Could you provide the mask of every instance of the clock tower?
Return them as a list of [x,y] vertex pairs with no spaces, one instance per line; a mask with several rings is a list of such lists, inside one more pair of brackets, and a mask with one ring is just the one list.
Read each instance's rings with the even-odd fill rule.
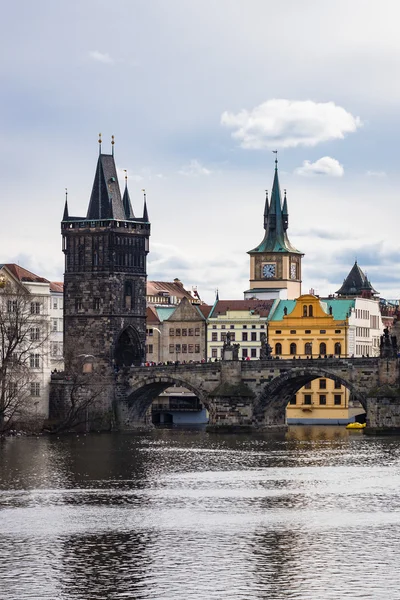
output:
[[270,202],[267,195],[265,200],[264,221],[265,234],[261,243],[255,248],[247,253],[250,255],[250,288],[244,292],[245,299],[251,298],[268,299],[278,298],[283,299],[295,299],[301,295],[301,260],[304,255],[290,243],[287,233],[289,218],[286,194],[285,190],[283,202],[282,201],[278,175],[278,162],[276,158],[275,163],[275,171],[272,192]]

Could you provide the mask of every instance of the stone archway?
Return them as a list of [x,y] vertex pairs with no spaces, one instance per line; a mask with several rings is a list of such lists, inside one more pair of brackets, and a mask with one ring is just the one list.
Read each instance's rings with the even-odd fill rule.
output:
[[115,365],[120,368],[125,367],[129,367],[133,365],[140,366],[143,360],[143,350],[137,330],[133,326],[129,325],[120,333],[115,346],[114,359]]
[[366,412],[367,410],[367,401],[365,396],[349,381],[338,374],[322,368],[317,368],[310,366],[306,366],[301,368],[288,370],[275,378],[264,387],[261,393],[255,401],[253,416],[254,425],[259,427],[266,426],[281,426],[285,424],[285,417],[287,404],[293,395],[302,387],[307,383],[319,378],[324,378],[334,380],[339,382],[349,390],[355,399],[359,401]]
[[176,385],[185,388],[194,393],[204,407],[209,409],[208,399],[206,394],[183,379],[167,376],[158,377],[149,375],[149,377],[141,381],[135,382],[135,385],[127,390],[125,387],[123,403],[119,402],[118,413],[119,426],[124,429],[130,429],[149,425],[145,419],[148,410],[154,399],[169,387]]

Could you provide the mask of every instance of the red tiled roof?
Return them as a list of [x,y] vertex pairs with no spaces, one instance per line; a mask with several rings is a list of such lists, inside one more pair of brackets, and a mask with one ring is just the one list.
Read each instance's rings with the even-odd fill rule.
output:
[[205,318],[208,318],[210,312],[212,308],[212,306],[210,305],[203,304],[197,306],[198,310],[202,313]]
[[63,282],[50,282],[50,291],[55,292],[63,292],[64,286]]
[[247,300],[219,300],[214,308],[212,316],[221,315],[226,314],[228,310],[235,311],[253,311],[263,317],[268,316],[273,304],[274,300],[245,299]]
[[47,283],[51,283],[46,279],[41,277],[16,264],[13,263],[9,264],[4,265],[19,281],[24,282]]
[[147,307],[146,312],[146,317],[147,323],[155,323],[159,324],[161,322],[160,321],[156,313],[153,309],[152,307]]

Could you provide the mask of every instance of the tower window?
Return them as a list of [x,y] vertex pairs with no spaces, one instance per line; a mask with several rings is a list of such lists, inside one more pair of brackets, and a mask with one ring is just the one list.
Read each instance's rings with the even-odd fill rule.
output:
[[124,291],[124,304],[126,309],[130,310],[132,307],[132,284],[129,280],[125,282]]
[[94,298],[93,301],[93,310],[99,310],[100,308],[100,298]]
[[78,310],[82,310],[83,307],[82,298],[79,297],[75,299],[75,309]]

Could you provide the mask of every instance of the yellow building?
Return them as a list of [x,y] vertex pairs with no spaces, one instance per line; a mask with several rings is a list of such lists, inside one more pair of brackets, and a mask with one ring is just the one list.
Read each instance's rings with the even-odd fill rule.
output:
[[[330,299],[323,301],[311,294],[305,294],[294,300],[280,300],[269,316],[269,341],[274,356],[284,359],[308,359],[329,356],[343,357],[348,355],[347,342],[348,338],[349,316],[354,305],[354,300]],[[313,423],[317,424],[332,423],[346,423],[351,420],[353,411],[349,407],[349,391],[337,381],[322,378],[312,381],[301,388],[291,400],[287,408],[287,420],[288,424],[301,423]]]

